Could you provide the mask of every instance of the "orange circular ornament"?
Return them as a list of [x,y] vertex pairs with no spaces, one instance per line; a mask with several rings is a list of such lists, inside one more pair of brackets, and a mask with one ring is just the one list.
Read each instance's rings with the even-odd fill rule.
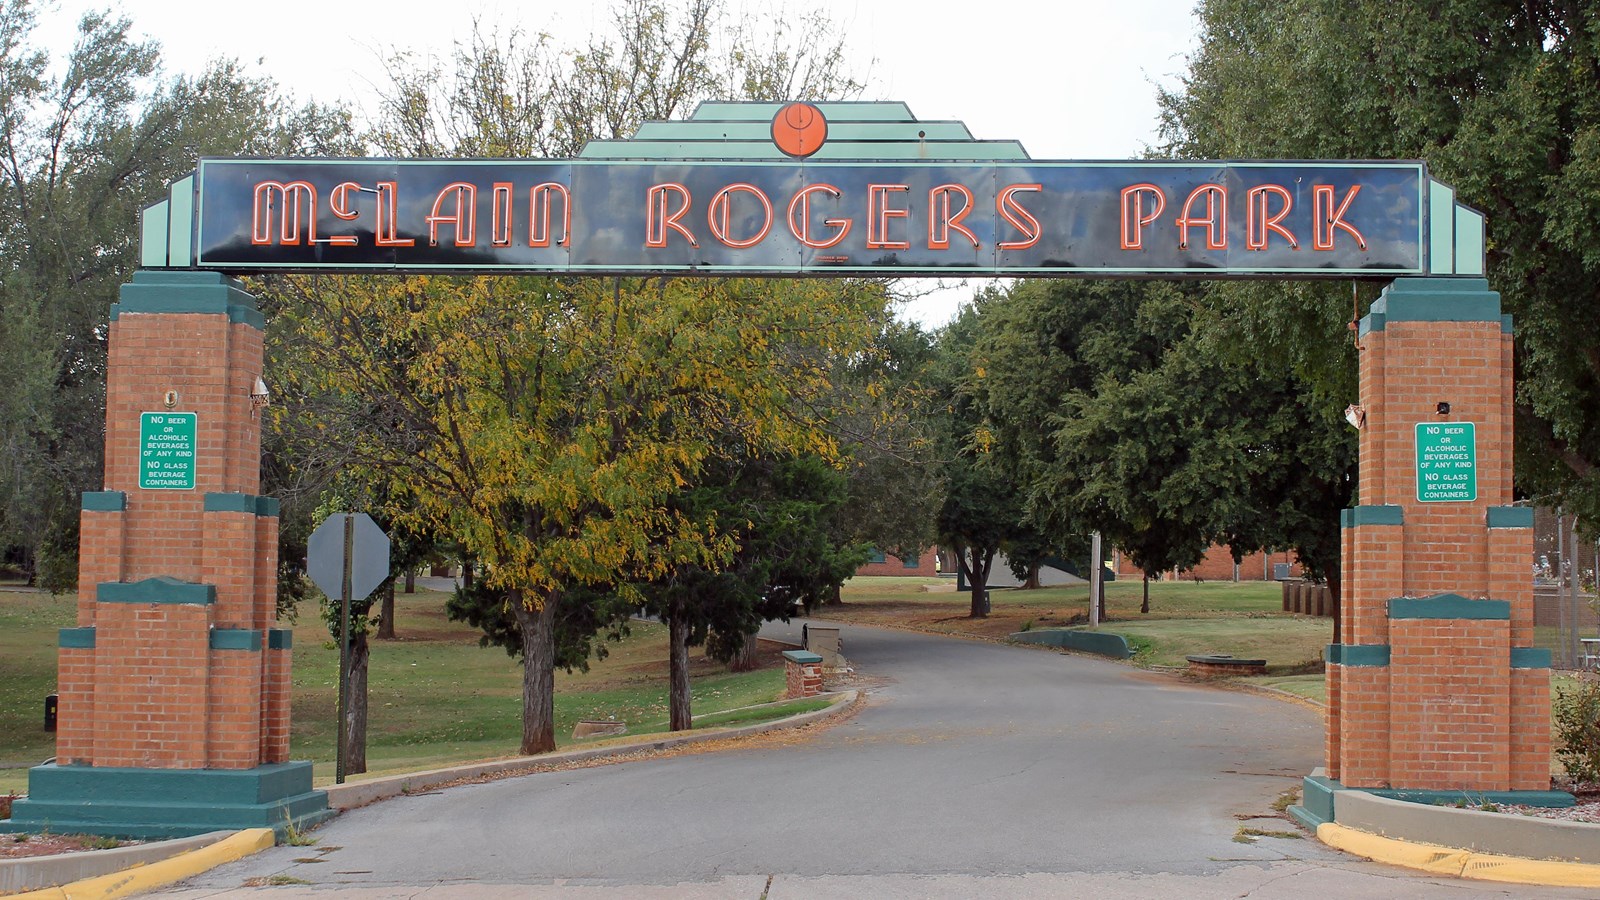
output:
[[819,150],[827,139],[827,122],[822,112],[814,104],[795,102],[782,107],[772,121],[772,139],[779,150],[791,157],[800,158],[809,157]]

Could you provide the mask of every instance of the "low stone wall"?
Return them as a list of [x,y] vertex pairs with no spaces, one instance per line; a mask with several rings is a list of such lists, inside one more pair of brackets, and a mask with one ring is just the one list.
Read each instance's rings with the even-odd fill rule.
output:
[[1065,629],[1037,629],[1009,634],[1009,639],[1014,642],[1036,644],[1085,652],[1117,659],[1128,659],[1134,654],[1123,636],[1111,633]]
[[823,658],[818,654],[803,650],[784,651],[786,680],[786,698],[793,699],[812,697],[821,693],[823,677]]
[[[1335,802],[1336,822],[1371,834],[1505,856],[1600,864],[1600,825],[1491,812],[1391,799],[1358,790],[1339,791]],[[1473,795],[1463,792],[1463,800]]]
[[1265,659],[1242,659],[1224,655],[1210,655],[1208,656],[1187,656],[1187,673],[1204,678],[1233,677],[1265,674],[1266,664]]

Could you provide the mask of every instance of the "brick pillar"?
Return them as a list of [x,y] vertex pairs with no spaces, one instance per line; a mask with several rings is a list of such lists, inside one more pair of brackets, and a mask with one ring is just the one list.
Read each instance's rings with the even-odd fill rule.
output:
[[786,698],[805,698],[815,696],[821,692],[823,679],[822,674],[823,659],[820,655],[804,650],[784,651],[786,676]]
[[[1367,422],[1360,434],[1359,506],[1344,513],[1342,644],[1329,647],[1328,775],[1347,786],[1415,791],[1540,791],[1549,789],[1549,653],[1532,648],[1532,509],[1512,507],[1512,359],[1510,321],[1484,279],[1473,278],[1409,278],[1390,284],[1361,323],[1360,391]],[[1425,466],[1418,453],[1431,446]]]
[[288,632],[275,630],[277,501],[259,496],[260,421],[250,393],[263,371],[263,320],[253,299],[235,280],[214,273],[140,271],[124,289],[111,314],[107,376],[105,490],[83,496],[78,627],[61,630],[57,764],[31,770],[29,798],[15,805],[9,830],[26,830],[41,822],[63,831],[150,837],[316,820],[326,810],[326,795],[311,790],[310,763],[288,763]]

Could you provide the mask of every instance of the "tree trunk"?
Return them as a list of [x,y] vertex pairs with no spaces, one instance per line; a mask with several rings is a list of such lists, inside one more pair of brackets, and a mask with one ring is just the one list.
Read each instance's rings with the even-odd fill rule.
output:
[[833,585],[825,604],[831,606],[838,606],[842,605],[842,585]]
[[378,629],[375,637],[380,640],[395,640],[394,620],[395,616],[395,586],[391,579],[384,589],[382,594]]
[[983,556],[977,548],[972,548],[971,553],[970,580],[971,598],[969,618],[986,618],[988,614],[985,601],[987,586],[987,579],[992,565],[993,553],[987,554],[987,559],[981,558]]
[[1041,564],[1034,564],[1030,566],[1027,578],[1024,581],[1020,588],[1024,590],[1036,590],[1041,588],[1040,574]]
[[461,563],[462,572],[461,579],[462,588],[469,589],[473,588],[473,564],[471,560],[467,558],[462,558]]
[[744,635],[744,642],[740,649],[729,662],[728,667],[731,672],[746,672],[756,670],[759,666],[759,659],[757,653],[758,639],[756,631]]
[[1150,578],[1148,573],[1144,573],[1143,580],[1143,597],[1140,612],[1143,614],[1148,614],[1150,610],[1149,595],[1149,588]]
[[1341,573],[1337,565],[1328,572],[1326,579],[1329,591],[1333,624],[1332,643],[1337,644],[1341,643],[1341,634],[1342,606],[1341,602],[1342,588]]
[[346,730],[346,762],[344,770],[346,774],[359,774],[367,772],[366,755],[366,743],[368,716],[368,675],[370,656],[370,647],[365,633],[351,635],[349,658],[349,680],[347,688],[347,708],[343,723]]
[[689,625],[685,622],[680,621],[681,617],[675,616],[668,620],[670,649],[669,662],[670,683],[669,692],[669,715],[671,731],[684,731],[692,729],[691,701],[688,648]]
[[415,569],[408,569],[404,574],[404,594],[415,594],[416,577],[417,573]]
[[523,670],[523,733],[520,752],[525,755],[549,752],[555,749],[555,729],[553,703],[555,649],[554,628],[559,592],[553,591],[542,596],[543,607],[537,610],[529,608],[521,590],[513,591],[510,599],[522,636]]

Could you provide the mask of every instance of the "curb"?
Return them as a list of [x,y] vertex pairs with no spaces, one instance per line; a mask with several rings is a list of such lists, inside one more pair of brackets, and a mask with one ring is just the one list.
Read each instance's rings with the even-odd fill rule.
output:
[[177,838],[93,851],[82,851],[53,855],[0,859],[0,896],[34,890],[47,886],[85,880],[168,859],[188,851],[207,847],[231,835],[232,831],[222,830],[185,838]]
[[511,776],[546,767],[647,751],[666,750],[707,741],[732,739],[802,727],[848,713],[859,705],[864,695],[862,691],[853,689],[835,694],[837,700],[831,706],[766,723],[735,728],[712,730],[586,749],[513,758],[389,776],[325,787],[330,809],[344,811],[410,793],[430,790],[457,781],[502,775]]
[[1334,823],[1323,823],[1316,828],[1316,837],[1328,846],[1379,862],[1443,875],[1499,882],[1578,887],[1600,887],[1600,866],[1591,864],[1517,858],[1417,843],[1379,836]]
[[273,829],[259,828],[240,831],[206,847],[186,852],[158,862],[133,867],[124,871],[82,880],[65,885],[7,896],[8,900],[113,900],[171,884],[192,877],[224,863],[231,862],[274,846],[275,840]]

